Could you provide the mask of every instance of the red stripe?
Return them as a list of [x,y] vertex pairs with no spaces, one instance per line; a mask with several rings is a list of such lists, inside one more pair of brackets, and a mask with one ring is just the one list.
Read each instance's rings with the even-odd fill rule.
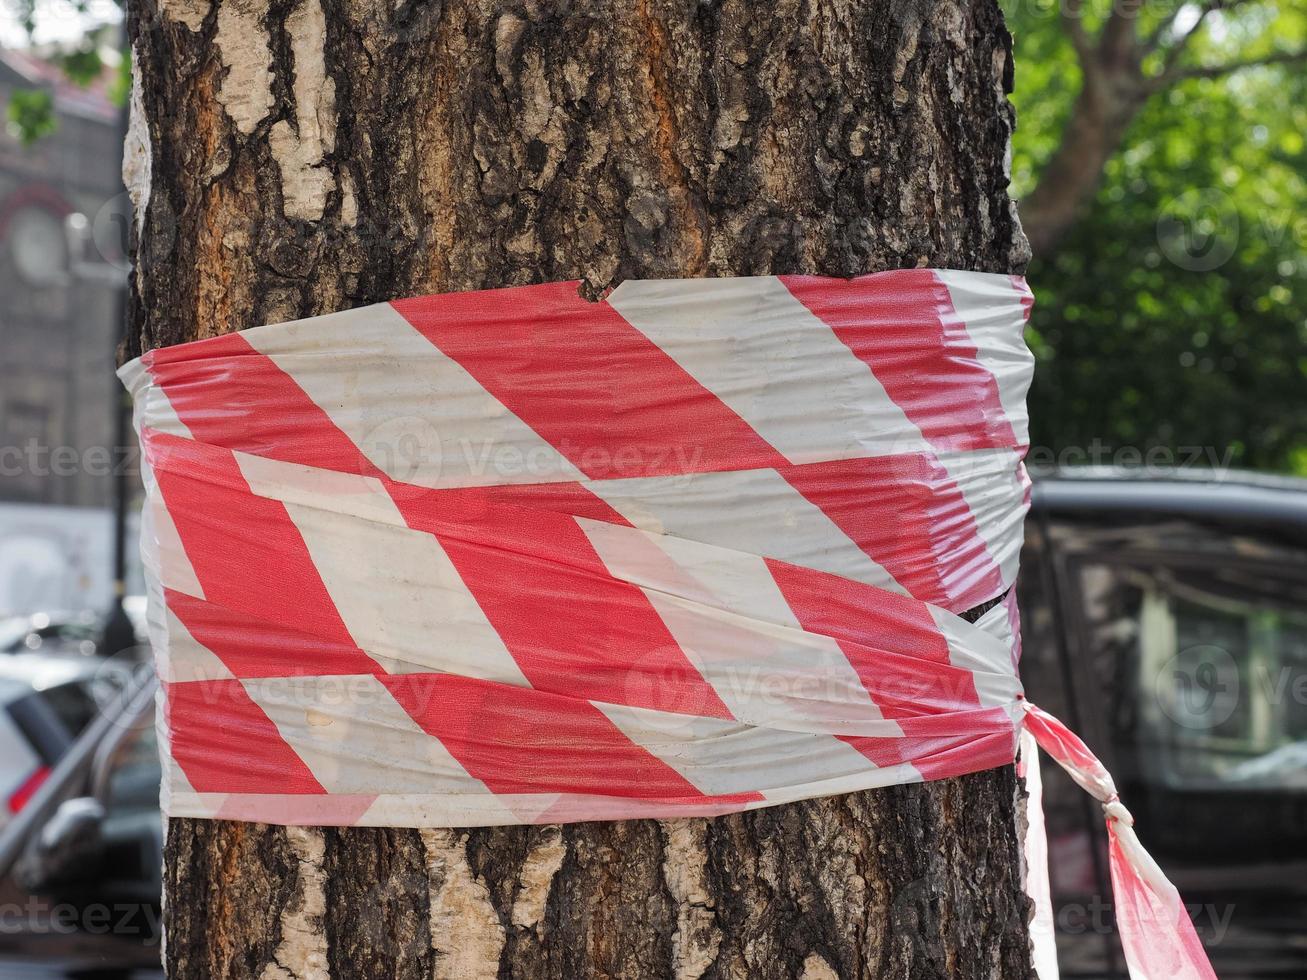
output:
[[925,739],[840,737],[848,744],[860,752],[879,767],[910,761],[928,782],[1011,764],[1015,753],[1015,733],[1010,717],[1001,709],[992,709],[989,725],[973,734]]
[[579,295],[576,281],[399,300],[391,304],[443,353],[457,361],[488,391],[590,478],[601,479],[652,476],[773,466],[784,461],[751,427],[606,303],[589,303]]
[[350,473],[361,473],[372,464],[311,399],[268,357],[251,346],[239,333],[202,340],[180,357],[167,347],[150,352],[142,359],[155,384],[163,388],[175,412],[198,441],[268,458]]
[[372,674],[381,672],[379,666],[359,648],[306,633],[284,623],[254,618],[246,612],[232,609],[166,588],[166,605],[197,641],[215,655],[238,678]]
[[1024,321],[1028,323],[1033,307],[1034,297],[1024,277],[1014,275],[1009,277],[1014,287],[1018,293]]
[[[574,517],[547,510],[523,511],[515,506],[487,505],[488,496],[480,491],[443,490],[423,495],[406,495],[396,501],[410,527],[436,534],[459,573],[533,687],[581,698],[687,714],[731,718],[729,710],[683,652],[640,588],[613,578]],[[501,499],[529,500],[519,492]]]
[[[164,433],[146,430],[143,436],[146,451],[167,508],[208,602],[265,622],[278,623],[321,640],[327,652],[356,646],[326,590],[300,533],[281,502],[257,496],[249,488],[231,451]],[[379,665],[361,655],[354,673],[372,673]]]
[[518,507],[521,520],[531,520],[531,515],[540,510],[603,521],[607,524],[620,524],[627,528],[631,527],[631,522],[616,511],[603,499],[579,483],[521,483],[521,485],[471,487],[460,492],[465,499],[476,497],[477,489],[483,495],[487,506]]
[[868,365],[889,396],[935,448],[961,450],[1014,446],[1016,438],[1003,410],[996,380],[978,359],[977,350],[953,305],[946,285],[930,270],[901,270],[868,275],[849,280],[810,276],[781,276],[781,281],[803,305],[832,328],[836,336],[861,360]]
[[1001,572],[989,551],[965,497],[944,468],[932,456],[915,454],[836,461],[777,468],[784,479],[825,515],[915,598],[961,613],[999,594],[1004,588]]
[[[582,700],[451,675],[408,675],[380,678],[396,699],[427,733],[437,738],[472,776],[483,781],[493,793],[574,793],[635,798],[682,799],[709,799],[674,770],[633,741],[595,707]],[[712,798],[744,802],[761,798],[756,793]]]
[[[228,388],[256,391],[240,401],[244,409],[238,417],[227,416],[192,391],[173,406],[199,439],[292,462],[331,467],[380,479],[410,528],[435,534],[468,589],[533,686],[592,699],[683,713],[729,718],[727,707],[692,665],[640,589],[613,578],[572,516],[557,510],[571,508],[583,516],[627,524],[612,508],[578,483],[444,490],[431,490],[398,483],[377,469],[285,371],[246,344],[244,354],[226,358],[220,382],[206,397],[221,404]],[[288,608],[281,617],[262,617],[353,647],[349,634],[322,633]],[[278,414],[296,420],[293,429],[284,432],[260,420]],[[259,514],[276,510],[289,522],[282,504],[255,497]],[[222,479],[249,490],[238,470]],[[274,453],[265,443],[273,437],[279,442]],[[217,600],[201,575],[207,597]],[[299,551],[305,548],[296,530]]]
[[834,575],[768,559],[768,568],[804,631],[834,638],[884,716],[894,720],[949,714],[980,706],[971,672],[951,664],[947,642],[923,603]]
[[229,793],[321,794],[327,792],[291,747],[283,740],[274,723],[250,697],[238,680],[175,683],[166,685],[166,713],[172,757],[178,762],[192,787],[198,792]]

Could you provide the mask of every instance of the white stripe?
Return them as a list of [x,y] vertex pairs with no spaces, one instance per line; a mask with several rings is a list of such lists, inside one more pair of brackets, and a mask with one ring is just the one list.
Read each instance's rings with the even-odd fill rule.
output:
[[659,477],[593,481],[585,485],[637,528],[771,558],[834,574],[901,594],[908,594],[886,569],[873,560],[816,506],[807,500],[772,468]]
[[388,793],[377,797],[362,816],[351,822],[360,826],[420,827],[478,826],[499,826],[538,823],[543,813],[556,803],[560,794],[492,794],[477,796],[457,795],[426,795],[415,793]]
[[582,476],[574,466],[481,386],[464,368],[428,341],[387,303],[243,332],[242,336],[286,372],[377,467],[398,481],[434,488],[569,481]]
[[944,610],[927,605],[932,617],[944,636],[949,649],[950,661],[954,666],[972,672],[981,705],[987,707],[1000,706],[1012,708],[1022,688],[1012,663],[1011,650],[995,633],[997,628],[985,618],[991,613],[1006,616],[1007,610],[998,605],[980,620],[987,628],[971,624]]
[[1006,449],[988,449],[965,452],[947,452],[936,455],[940,464],[956,484],[973,517],[976,527],[999,571],[1004,588],[1010,588],[1015,582],[1024,535],[1024,487],[1021,482],[1017,451]]
[[408,526],[380,479],[276,460],[235,450],[234,458],[252,492],[258,496],[382,524],[400,527]]
[[1023,727],[1019,738],[1020,756],[1028,798],[1026,807],[1027,819],[1022,843],[1025,859],[1025,889],[1032,902],[1033,910],[1030,925],[1032,959],[1037,980],[1060,980],[1056,952],[1056,937],[1049,876],[1048,843],[1042,800],[1042,782],[1037,742],[1029,730]]
[[156,489],[148,494],[142,509],[142,523],[140,536],[141,564],[165,587],[200,599],[204,599],[204,592],[184,547],[177,529],[161,495]]
[[1015,591],[1009,591],[1002,602],[988,611],[975,622],[976,627],[986,631],[999,640],[1007,651],[1014,671],[1018,670],[1017,646],[1018,638],[1013,628],[1012,611],[1015,600]]
[[841,342],[830,327],[805,308],[774,276],[741,278],[626,281],[608,297],[609,304],[747,422],[791,462],[799,463],[924,451],[929,448],[920,431],[890,397],[868,367]]
[[490,794],[483,782],[470,776],[439,740],[424,731],[374,676],[362,675],[343,676],[245,679],[241,682],[252,700],[269,716],[282,736],[328,793],[364,795],[388,793]]
[[177,616],[170,610],[166,610],[167,630],[161,641],[154,639],[152,645],[160,678],[165,682],[207,682],[234,679],[235,676],[219,657],[197,641]]
[[609,571],[617,578],[639,585],[683,652],[739,721],[800,732],[850,732],[902,735],[898,723],[885,719],[835,639],[803,631],[761,558],[596,521],[577,519]]
[[[337,503],[333,510],[313,505],[298,482],[303,468],[238,454],[237,462],[255,494],[283,500],[287,513],[298,528],[322,581],[356,645],[380,662],[391,673],[440,671],[528,687],[526,679],[434,535],[407,528],[393,501],[375,479],[338,473],[328,474],[330,490],[317,504]],[[341,510],[373,519],[341,519]]]
[[173,756],[166,717],[166,685],[160,684],[155,691],[154,724],[156,740],[162,765],[161,788],[161,811],[165,814],[172,813],[167,803],[172,794],[195,792],[180,765]]
[[[170,514],[167,509],[152,469],[143,451],[139,457],[139,467],[145,492],[140,539],[140,552],[143,566],[167,587],[203,599],[204,594]],[[144,427],[192,440],[192,435],[176,413],[163,388],[152,385],[148,374],[140,361],[136,360],[121,368],[117,373],[134,397],[133,424],[139,440]]]
[[[705,794],[715,795],[750,792],[787,794],[795,793],[796,784],[828,783],[828,793],[846,792],[865,787],[874,764],[850,745],[830,736],[755,727],[725,720],[677,715],[641,708],[596,703],[597,707],[631,740],[651,752]],[[896,782],[916,781],[910,777]]]
[[148,428],[186,438],[194,438],[189,429],[180,419],[162,386],[155,386],[141,359],[136,359],[121,367],[116,374],[133,397],[133,425],[139,437],[143,429]]
[[[592,820],[661,819],[714,816],[798,798],[786,790],[783,798],[748,804],[685,800],[670,802],[658,799],[613,797],[566,793],[469,795],[447,794],[386,794],[375,797],[360,815],[356,803],[367,796],[239,793],[217,794],[187,791],[174,794],[168,800],[168,815],[288,824],[409,827],[462,827],[571,822]],[[891,769],[871,769],[851,790],[890,784]],[[914,781],[905,777],[896,782]]]
[[1004,275],[936,269],[935,274],[948,289],[953,307],[976,347],[979,361],[996,379],[1001,404],[1021,446],[1029,443],[1029,427],[1026,396],[1034,372],[1034,357],[1023,340],[1025,316],[1022,300],[1025,295],[1009,277]]

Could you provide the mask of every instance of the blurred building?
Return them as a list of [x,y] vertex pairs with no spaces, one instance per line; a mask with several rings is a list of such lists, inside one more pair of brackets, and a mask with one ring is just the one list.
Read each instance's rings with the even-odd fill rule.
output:
[[127,216],[121,179],[121,111],[108,97],[109,76],[83,89],[67,79],[59,67],[25,51],[0,51],[0,105],[7,105],[14,90],[40,88],[52,93],[57,125],[52,133],[26,147],[11,130],[0,131],[0,323],[0,614],[31,611],[28,607],[100,606],[108,601],[112,524],[113,469],[123,463],[124,449],[114,445],[114,407],[118,392],[114,369]]

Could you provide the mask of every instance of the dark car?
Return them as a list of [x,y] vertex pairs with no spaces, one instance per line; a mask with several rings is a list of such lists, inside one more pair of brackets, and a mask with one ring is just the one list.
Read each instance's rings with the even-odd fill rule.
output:
[[159,808],[160,765],[153,721],[154,676],[152,668],[125,660],[100,661],[96,681],[117,679],[78,738],[60,750],[47,775],[9,825],[0,830],[0,904],[24,912],[11,917],[0,943],[0,977],[37,975],[102,980],[159,977],[159,914],[162,823]]
[[[1179,888],[1219,977],[1307,977],[1307,587],[1307,481],[1228,474],[1143,475],[1113,470],[1086,470],[1036,479],[1018,592],[1023,620],[1023,676],[1030,699],[1063,718],[1084,737],[1112,771],[1143,841]],[[1104,828],[1100,808],[1053,765],[1044,768],[1052,884],[1063,977],[1126,977],[1112,924]]]

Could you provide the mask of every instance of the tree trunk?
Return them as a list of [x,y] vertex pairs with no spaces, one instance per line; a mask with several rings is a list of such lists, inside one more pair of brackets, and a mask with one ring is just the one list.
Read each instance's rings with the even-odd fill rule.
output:
[[[132,341],[126,353],[412,294],[580,278],[593,295],[622,279],[806,272],[840,275],[923,265],[1019,273],[1029,253],[1007,195],[1010,41],[995,0],[773,0],[593,0],[589,3],[412,0],[141,0],[130,12],[137,80],[127,168],[138,212]],[[1027,910],[1019,875],[1019,788],[1011,766],[962,778],[782,806],[720,818],[454,830],[294,828],[173,818],[166,833],[166,965],[172,978],[544,978],[1019,977],[1029,973]]]

